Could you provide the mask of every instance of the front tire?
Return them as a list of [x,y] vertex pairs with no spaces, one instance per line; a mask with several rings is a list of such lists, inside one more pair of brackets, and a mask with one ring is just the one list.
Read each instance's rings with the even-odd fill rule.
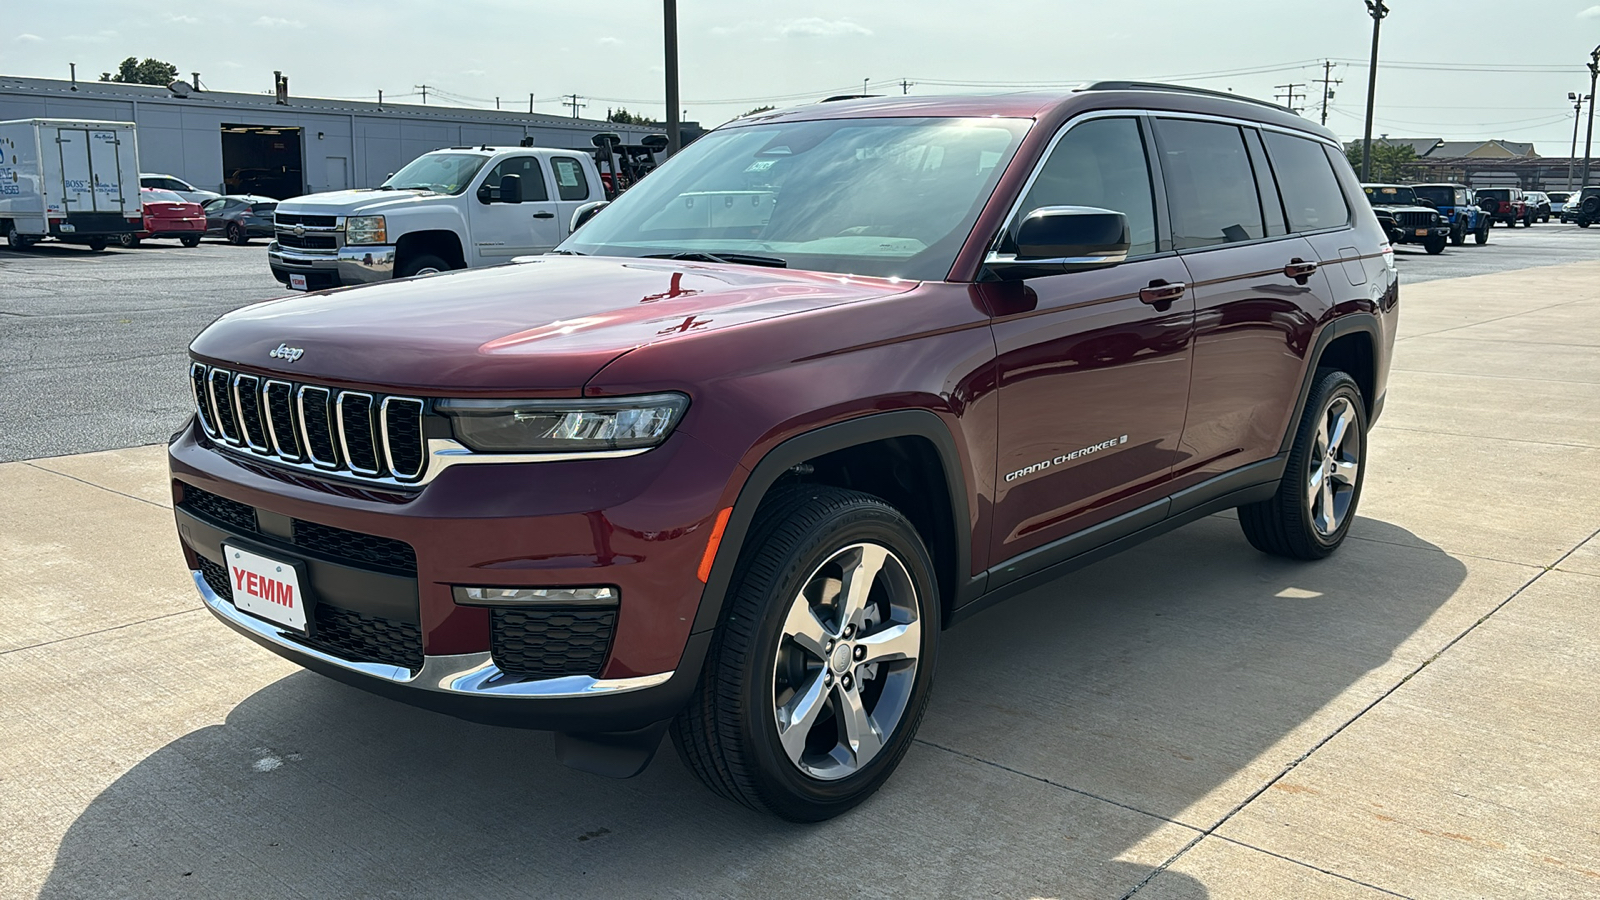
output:
[[939,639],[938,590],[928,554],[917,532],[901,513],[875,497],[824,485],[788,489],[764,502],[746,538],[727,597],[727,607],[694,695],[670,729],[679,755],[700,781],[722,796],[795,822],[821,821],[839,815],[864,801],[886,781],[911,743],[928,701]]
[[1277,494],[1270,499],[1238,507],[1238,518],[1245,536],[1256,549],[1269,554],[1307,560],[1325,558],[1340,546],[1355,518],[1365,471],[1367,414],[1358,385],[1349,374],[1337,369],[1318,369]]
[[428,254],[422,254],[410,258],[396,271],[397,278],[436,274],[451,270],[452,266],[444,260],[436,256]]
[[1430,255],[1436,255],[1440,254],[1446,249],[1447,241],[1447,237],[1435,237],[1427,239],[1424,243],[1425,251]]

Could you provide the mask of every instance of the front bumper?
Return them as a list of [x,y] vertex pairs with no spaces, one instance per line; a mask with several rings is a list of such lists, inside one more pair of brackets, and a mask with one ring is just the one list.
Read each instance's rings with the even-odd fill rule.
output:
[[389,280],[394,276],[396,249],[391,245],[347,246],[333,250],[307,251],[283,247],[275,241],[268,246],[269,265],[275,278],[283,284],[289,284],[289,274],[302,274],[307,276],[308,284],[316,288],[356,285]]
[[1447,224],[1425,228],[1406,228],[1398,226],[1391,229],[1389,236],[1392,243],[1425,243],[1431,240],[1442,239],[1449,239],[1453,228]]

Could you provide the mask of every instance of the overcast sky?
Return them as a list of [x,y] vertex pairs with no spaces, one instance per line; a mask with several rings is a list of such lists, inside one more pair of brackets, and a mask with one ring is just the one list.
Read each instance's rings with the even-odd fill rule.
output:
[[[1278,85],[1321,78],[1324,57],[1341,62],[1328,124],[1344,137],[1360,137],[1371,23],[1361,0],[923,0],[898,2],[679,0],[682,97],[689,117],[713,125],[762,104],[788,105],[846,91],[899,92],[904,78],[916,94],[1003,90],[1095,79],[1167,79],[1271,99]],[[0,74],[64,78],[75,61],[81,78],[94,79],[128,55],[165,59],[217,90],[270,91],[275,68],[291,76],[291,93],[326,97],[399,99],[427,83],[430,103],[493,107],[496,95],[510,108],[525,108],[531,91],[541,112],[568,112],[559,96],[575,92],[587,98],[586,118],[616,106],[663,116],[661,4],[650,0],[603,0],[587,3],[534,0],[343,0],[137,4],[96,0],[36,3],[7,0],[6,30],[0,31]],[[1593,0],[1387,0],[1393,11],[1384,23],[1380,74],[1375,132],[1397,136],[1534,140],[1542,156],[1566,155],[1573,130],[1569,91],[1588,92],[1587,54],[1600,42],[1600,2]],[[1317,117],[1322,85],[1313,83],[1310,116]]]

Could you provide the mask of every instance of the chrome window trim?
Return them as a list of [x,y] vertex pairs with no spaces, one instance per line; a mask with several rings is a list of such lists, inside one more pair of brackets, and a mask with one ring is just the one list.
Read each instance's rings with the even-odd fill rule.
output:
[[[210,372],[208,367],[198,362],[191,362],[190,373],[190,381],[191,393],[196,404],[202,430],[208,437],[219,438],[220,436],[215,430],[214,425],[216,414],[210,400]],[[197,371],[205,388],[203,392],[196,389],[195,378]]]
[[[259,394],[261,380],[259,376],[247,373],[235,372],[232,377],[231,384],[234,406],[240,426],[240,432],[244,445],[255,452],[266,452],[270,447],[266,444],[257,445],[252,439],[241,400],[241,388],[246,378],[257,384],[251,391]],[[263,406],[258,405],[258,410],[265,411]],[[258,398],[258,404],[263,403]]]
[[271,443],[271,453],[286,462],[294,463],[304,459],[303,453],[288,454],[283,448],[272,419],[269,391],[275,385],[282,385],[288,392],[289,413],[292,427],[296,417],[294,403],[294,384],[278,379],[265,379],[261,386],[263,404],[265,408],[269,439]]
[[[226,444],[238,447],[244,446],[244,440],[230,437],[225,426],[216,397],[216,385],[217,377],[221,375],[225,385],[225,390],[231,390],[233,372],[229,370],[211,366],[208,371],[207,382],[207,388],[216,425],[219,433],[218,437]],[[229,417],[237,430],[242,428],[236,408],[233,415]]]
[[422,418],[426,405],[419,399],[390,396],[382,401],[378,415],[384,464],[390,477],[404,483],[416,482],[428,470],[429,456],[426,438],[418,472],[408,474],[400,471],[394,465],[391,441],[389,431],[388,413],[391,402],[415,404],[419,434],[423,434],[423,425]]
[[326,461],[320,460],[316,455],[310,440],[305,411],[305,398],[308,391],[319,391],[325,395],[324,408],[330,432],[335,431],[335,423],[332,415],[326,415],[328,406],[332,400],[334,393],[332,389],[316,385],[302,384],[295,393],[298,418],[298,435],[302,443],[305,457],[319,470],[336,470],[341,466],[337,456],[342,439],[331,432],[330,438],[336,458]]
[[[337,426],[338,448],[343,457],[344,464],[352,473],[363,476],[374,476],[382,474],[385,460],[379,458],[380,450],[378,436],[372,428],[371,417],[376,406],[373,395],[359,391],[339,391],[335,396],[333,402]],[[370,469],[358,468],[349,451],[343,401],[348,397],[364,397],[368,403],[367,426],[369,439],[373,448],[375,468]]]
[[349,661],[306,645],[266,620],[245,614],[213,591],[199,570],[190,573],[209,612],[239,633],[282,649],[287,656],[304,658],[412,688],[448,694],[530,700],[573,698],[632,692],[662,685],[672,678],[676,670],[620,679],[597,679],[585,675],[538,679],[507,675],[495,666],[488,652],[453,655],[426,655],[421,669],[415,673],[401,666]]

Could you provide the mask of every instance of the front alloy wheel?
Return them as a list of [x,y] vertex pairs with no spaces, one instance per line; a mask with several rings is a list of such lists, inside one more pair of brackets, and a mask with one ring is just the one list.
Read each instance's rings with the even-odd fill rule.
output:
[[903,717],[916,679],[922,628],[915,588],[903,562],[888,547],[860,542],[839,550],[814,572],[792,602],[784,624],[773,671],[774,719],[779,739],[792,764],[814,779],[831,780],[853,775],[877,757]]

